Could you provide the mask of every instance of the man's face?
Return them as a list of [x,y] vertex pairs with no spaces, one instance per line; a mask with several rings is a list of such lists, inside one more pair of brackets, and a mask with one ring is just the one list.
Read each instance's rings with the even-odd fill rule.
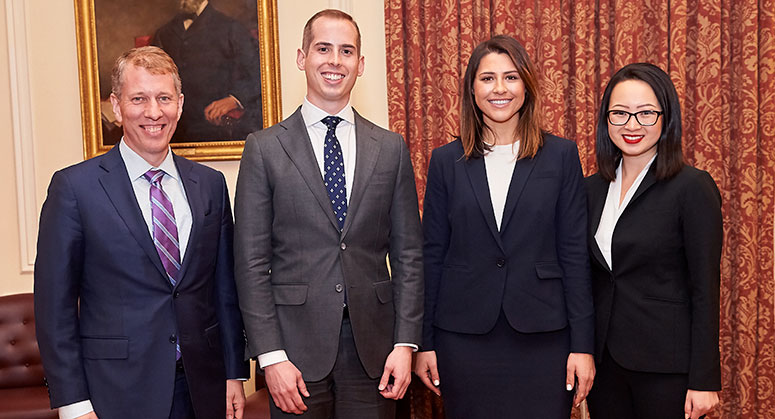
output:
[[183,102],[183,95],[176,92],[173,76],[169,74],[152,74],[143,68],[128,64],[123,75],[123,83],[119,98],[111,93],[111,100],[114,112],[118,121],[123,125],[125,143],[148,162],[157,166],[166,157],[168,146],[182,112]]
[[312,38],[308,51],[298,50],[297,55],[297,67],[305,72],[307,84],[307,98],[313,104],[331,114],[337,113],[348,103],[351,91],[358,76],[362,75],[364,68],[364,60],[356,49],[357,32],[353,24],[347,20],[324,17],[320,17],[312,23]]
[[205,1],[203,0],[180,0],[180,10],[185,13],[196,13],[201,4]]

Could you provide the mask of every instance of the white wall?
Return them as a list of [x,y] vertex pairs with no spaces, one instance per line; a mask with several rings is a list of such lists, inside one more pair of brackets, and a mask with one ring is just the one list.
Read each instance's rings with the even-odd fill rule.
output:
[[[0,295],[32,291],[32,276],[28,264],[34,251],[34,238],[38,212],[45,198],[46,188],[54,171],[82,160],[83,154],[74,10],[73,1],[29,0],[0,0],[0,21],[3,25],[0,31],[0,151],[0,215]],[[363,54],[366,58],[366,68],[353,93],[352,102],[361,114],[378,124],[388,127],[385,59],[384,8],[383,0],[278,0],[278,10],[283,113],[286,117],[295,110],[305,94],[304,75],[295,66],[296,49],[300,47],[303,25],[311,15],[323,8],[339,8],[353,15],[362,30]],[[28,66],[29,88],[16,104],[12,99],[11,70]],[[233,192],[239,165],[238,160],[207,163],[224,173]],[[30,108],[29,136],[14,132],[13,116],[25,108],[26,103]],[[22,28],[27,44],[22,51],[17,50],[19,35],[13,28]],[[7,10],[22,11],[20,19],[6,19]],[[16,153],[25,149],[30,150],[30,159],[17,158]],[[19,214],[30,215],[27,223],[19,221]],[[24,211],[25,193],[29,198],[29,210]],[[17,40],[9,45],[9,33]],[[23,243],[22,236],[31,238],[27,244]],[[28,176],[19,175],[26,168]],[[28,235],[24,233],[27,226],[31,229]],[[13,144],[15,139],[19,140],[18,147]],[[26,55],[26,60],[17,59]]]

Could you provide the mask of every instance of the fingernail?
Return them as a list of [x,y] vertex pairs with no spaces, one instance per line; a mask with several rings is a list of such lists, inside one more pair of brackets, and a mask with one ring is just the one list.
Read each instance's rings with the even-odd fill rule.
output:
[[571,391],[573,389],[573,385],[571,384],[566,384],[566,389],[567,391]]
[[437,379],[433,381],[433,384],[438,387],[440,385],[440,381]]
[[384,391],[385,387],[383,384],[380,384],[378,388],[378,390],[382,391],[383,389]]

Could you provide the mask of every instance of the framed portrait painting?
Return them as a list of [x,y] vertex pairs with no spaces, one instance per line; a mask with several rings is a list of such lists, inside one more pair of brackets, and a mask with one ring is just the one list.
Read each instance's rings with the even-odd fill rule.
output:
[[180,74],[184,99],[183,112],[171,142],[174,153],[196,160],[227,160],[240,158],[245,138],[250,132],[278,123],[281,113],[276,0],[91,0],[75,0],[75,10],[85,159],[106,152],[121,139],[122,128],[113,113],[110,100],[112,67],[116,59],[130,48],[151,45],[164,49],[176,63]]

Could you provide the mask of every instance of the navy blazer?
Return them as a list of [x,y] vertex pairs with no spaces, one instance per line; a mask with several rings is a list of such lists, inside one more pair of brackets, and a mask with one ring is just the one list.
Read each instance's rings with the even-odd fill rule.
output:
[[35,307],[37,335],[53,408],[90,398],[100,419],[129,418],[167,419],[172,403],[175,373],[175,341],[180,343],[190,393],[197,416],[207,418],[223,417],[225,410],[225,387],[227,378],[248,377],[248,367],[244,360],[244,340],[234,281],[232,248],[233,224],[226,185],[222,173],[177,156],[174,160],[185,189],[193,219],[191,234],[176,287],[170,284],[143,217],[118,148],[114,148],[106,154],[58,171],[52,178],[41,214],[35,274]]
[[596,318],[596,357],[599,363],[606,347],[615,361],[629,370],[660,373],[688,373],[688,385],[692,390],[720,391],[719,317],[720,265],[723,233],[720,195],[715,183],[707,172],[686,165],[674,178],[657,182],[655,175],[656,165],[652,165],[617,222],[612,239],[612,271],[606,262],[594,237],[597,231],[610,184],[597,173],[586,179],[589,198],[589,239]]
[[484,334],[493,329],[502,309],[512,327],[521,332],[555,331],[570,326],[571,352],[593,353],[593,311],[586,237],[587,212],[583,176],[575,143],[550,135],[545,135],[545,142],[535,157],[517,160],[511,180],[500,230],[496,226],[483,158],[465,159],[459,139],[433,151],[428,174],[423,219],[425,237],[424,254],[426,289],[423,350],[434,350],[433,327],[459,333]]

